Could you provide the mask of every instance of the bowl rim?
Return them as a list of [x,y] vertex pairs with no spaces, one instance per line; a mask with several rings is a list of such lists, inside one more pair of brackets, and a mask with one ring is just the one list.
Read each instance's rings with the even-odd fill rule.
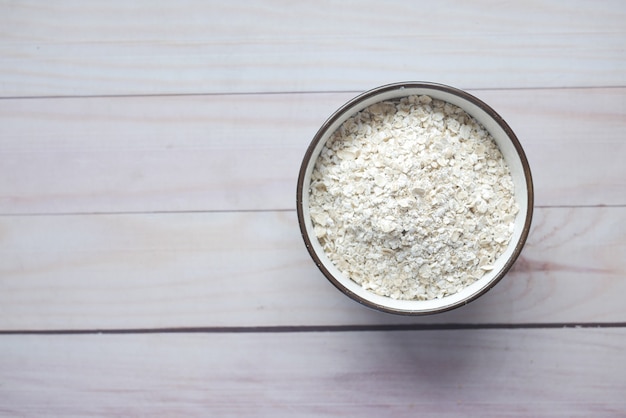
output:
[[[337,109],[322,125],[318,130],[309,145],[304,155],[300,168],[297,182],[296,199],[297,214],[300,231],[306,247],[309,254],[320,271],[337,289],[355,301],[370,308],[383,312],[401,315],[427,315],[449,311],[465,305],[475,300],[489,291],[507,274],[519,256],[525,244],[529,234],[532,221],[534,205],[534,189],[530,167],[525,153],[516,135],[503,118],[491,107],[481,100],[469,93],[458,88],[439,83],[420,81],[409,81],[386,84],[366,91],[356,96]],[[511,255],[499,273],[485,286],[467,297],[456,302],[429,309],[410,310],[406,309],[400,309],[380,304],[364,298],[347,288],[328,270],[313,247],[309,233],[306,227],[303,196],[306,173],[316,147],[329,129],[335,122],[358,104],[371,98],[390,91],[406,89],[410,88],[437,90],[449,94],[457,96],[475,105],[481,109],[501,127],[514,147],[522,165],[526,186],[527,210],[520,237]]]

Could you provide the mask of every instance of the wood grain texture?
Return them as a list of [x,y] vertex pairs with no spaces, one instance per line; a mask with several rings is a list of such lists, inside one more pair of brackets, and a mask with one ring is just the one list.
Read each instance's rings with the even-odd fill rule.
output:
[[[0,0],[0,417],[171,416],[335,416],[626,417],[626,304],[626,99],[626,3],[620,0],[425,2],[287,1],[220,2],[203,0],[108,2]],[[442,315],[416,318],[399,317],[368,310],[340,294],[317,270],[303,246],[294,211],[296,174],[307,145],[323,121],[342,104],[360,92],[382,84],[407,80],[436,81],[467,89],[496,109],[517,133],[527,153],[535,179],[537,209],[529,241],[515,267],[497,287],[470,305]]]
[[346,416],[374,417],[455,416],[508,417],[516,416],[569,417],[611,417],[626,414],[626,360],[623,348],[626,338],[626,330],[561,329],[557,330],[497,330],[272,334],[124,335],[50,336],[4,336],[0,345],[0,412],[3,416],[37,417],[132,416],[221,416],[253,417]]
[[440,315],[418,318],[399,317],[371,311],[350,300],[329,284],[310,259],[302,241],[294,212],[37,216],[0,217],[0,330],[165,328],[170,327],[221,327],[433,323],[538,323],[625,322],[626,318],[623,295],[626,291],[626,208],[616,208],[558,208],[537,210],[533,229],[526,247],[512,272],[490,292],[468,306]]
[[[329,94],[237,95],[213,96],[0,100],[0,214],[180,211],[199,210],[253,210],[294,209],[297,173],[306,148],[317,130],[331,113],[358,93]],[[496,109],[516,132],[526,151],[534,175],[537,206],[625,205],[626,198],[626,88],[609,89],[515,90],[485,90],[472,92]]]
[[416,79],[437,81],[465,88],[500,87],[626,86],[626,61],[624,57],[626,6],[619,0],[595,1],[496,3],[489,1],[473,2],[470,8],[462,1],[418,2],[393,1],[363,4],[354,1],[303,3],[260,1],[249,3],[206,2],[199,0],[173,3],[161,0],[147,4],[117,0],[95,5],[74,0],[45,3],[34,1],[4,1],[0,2],[0,75],[0,97],[79,95],[263,92],[362,90],[387,82]]

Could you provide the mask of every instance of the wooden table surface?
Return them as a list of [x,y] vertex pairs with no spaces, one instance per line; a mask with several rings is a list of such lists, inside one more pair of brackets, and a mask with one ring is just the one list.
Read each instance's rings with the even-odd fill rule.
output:
[[[626,3],[622,1],[421,1],[251,2],[179,1],[0,1],[0,417],[182,416],[412,416],[626,416]],[[515,267],[496,288],[468,306],[432,317],[401,317],[368,310],[339,293],[314,266],[302,242],[295,213],[296,178],[305,149],[326,117],[356,94],[385,83],[410,80],[439,82],[465,89],[493,106],[514,129],[527,153],[535,180],[535,215],[529,241]]]

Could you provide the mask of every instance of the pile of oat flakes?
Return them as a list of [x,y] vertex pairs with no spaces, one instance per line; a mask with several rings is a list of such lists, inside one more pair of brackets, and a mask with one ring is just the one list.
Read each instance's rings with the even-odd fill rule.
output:
[[310,191],[310,212],[316,235],[326,254],[340,271],[369,291],[396,299],[427,300],[444,297],[455,293],[477,280],[493,268],[494,260],[504,251],[512,235],[515,216],[518,211],[514,198],[513,182],[506,162],[490,134],[461,108],[426,96],[410,96],[396,100],[374,104],[351,117],[333,134],[321,152],[312,173]]

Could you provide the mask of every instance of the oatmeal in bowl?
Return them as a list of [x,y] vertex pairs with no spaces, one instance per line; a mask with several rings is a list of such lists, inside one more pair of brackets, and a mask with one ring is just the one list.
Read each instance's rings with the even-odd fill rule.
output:
[[505,275],[521,251],[529,231],[533,205],[533,188],[529,166],[520,144],[513,132],[496,112],[477,98],[455,88],[433,83],[398,83],[377,88],[356,97],[333,114],[316,134],[304,157],[298,181],[297,208],[301,231],[309,253],[324,275],[339,289],[362,304],[391,313],[422,314],[445,311],[465,304],[489,290]]

